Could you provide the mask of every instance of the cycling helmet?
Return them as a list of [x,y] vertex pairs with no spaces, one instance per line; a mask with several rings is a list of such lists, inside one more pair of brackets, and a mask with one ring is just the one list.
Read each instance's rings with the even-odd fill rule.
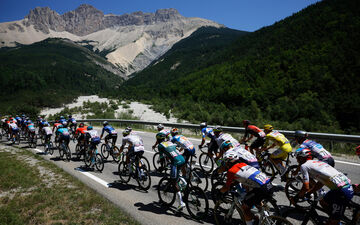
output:
[[298,138],[306,138],[308,136],[307,132],[299,130],[295,131],[295,137]]
[[264,130],[271,131],[273,130],[273,126],[269,124],[265,124],[267,125],[264,125]]
[[126,126],[126,130],[129,130],[131,133],[132,129],[129,125],[127,128]]
[[232,163],[238,160],[239,159],[239,155],[234,151],[229,151],[225,152],[223,157],[225,162],[232,162]]
[[87,129],[88,130],[93,130],[93,127],[92,126],[88,126]]
[[84,127],[84,123],[80,123],[79,126],[80,127]]
[[32,122],[33,121],[29,120],[28,119],[27,124],[31,124]]
[[157,127],[158,130],[160,130],[164,129],[164,126],[162,124],[158,124]]
[[63,128],[64,126],[60,124],[57,128],[60,129],[58,128]]
[[68,118],[72,118],[72,115],[68,115]]
[[298,157],[304,158],[311,159],[311,150],[310,150],[306,148],[298,148],[295,153],[295,155],[298,159]]
[[108,121],[104,121],[103,123],[103,127],[104,126],[108,125]]
[[217,133],[223,132],[222,131],[222,127],[220,126],[215,126],[217,127],[213,128],[213,131]]
[[131,131],[127,129],[125,129],[122,133],[124,137],[130,134]]
[[176,128],[172,128],[171,133],[172,137],[173,136],[179,133],[178,129]]
[[67,126],[67,122],[65,121],[61,124],[65,127]]
[[200,122],[200,127],[201,129],[207,127],[207,123],[206,122],[202,122],[201,124]]
[[229,141],[225,141],[221,144],[220,149],[223,150],[228,150],[228,149],[233,147],[232,143]]
[[243,126],[246,127],[252,123],[248,120],[243,120]]
[[60,119],[64,119],[64,116],[60,116]]
[[163,133],[159,133],[156,135],[156,139],[160,141],[162,141],[166,139],[166,135]]

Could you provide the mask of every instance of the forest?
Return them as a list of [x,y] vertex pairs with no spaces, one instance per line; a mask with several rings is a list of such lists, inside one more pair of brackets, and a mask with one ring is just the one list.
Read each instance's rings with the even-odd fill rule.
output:
[[360,133],[360,89],[359,85],[360,63],[360,11],[359,2],[355,0],[324,0],[308,7],[272,25],[251,33],[237,33],[227,29],[202,28],[186,39],[173,46],[169,52],[147,68],[126,81],[118,92],[119,96],[134,99],[153,104],[154,109],[167,115],[171,113],[180,118],[196,123],[205,120],[210,124],[218,124],[232,126],[241,126],[242,119],[249,119],[260,126],[266,123],[272,123],[276,129],[303,129],[311,131],[345,133]]

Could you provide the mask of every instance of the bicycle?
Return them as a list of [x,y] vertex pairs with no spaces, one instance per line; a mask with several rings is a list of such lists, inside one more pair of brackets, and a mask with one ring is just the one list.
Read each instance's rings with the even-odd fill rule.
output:
[[76,159],[79,160],[81,159],[81,155],[83,155],[85,159],[85,157],[86,147],[84,143],[78,142],[76,145],[75,149]]
[[84,160],[86,166],[91,168],[91,167],[95,166],[98,171],[101,172],[103,171],[104,167],[104,161],[100,153],[98,153],[97,146],[95,145],[91,145],[88,151],[85,151]]
[[119,162],[120,158],[119,159],[120,153],[119,149],[116,145],[115,147],[115,143],[111,142],[105,142],[101,147],[101,151],[102,157],[106,160],[108,159],[109,155],[111,155],[114,161],[117,163]]
[[[304,207],[300,208],[295,205],[295,208],[290,209],[284,212],[283,215],[288,220],[294,224],[298,224],[300,219],[302,225],[311,224],[321,225],[325,224],[329,217],[324,209],[318,205],[319,200],[315,196],[311,196],[307,198],[303,198],[311,205],[308,207]],[[360,224],[360,205],[356,203],[351,200],[346,208],[344,215],[341,219],[341,224],[356,225]],[[320,210],[320,213],[316,212]],[[359,196],[359,194],[356,195]]]
[[160,173],[164,172],[166,175],[169,171],[169,167],[170,163],[171,163],[169,159],[163,155],[155,148],[154,151],[156,152],[153,156],[153,165],[156,172]]
[[71,160],[71,156],[72,154],[70,149],[67,142],[67,145],[64,140],[61,140],[59,144],[59,154],[61,159],[63,159],[64,155],[65,155],[67,161],[70,161]]
[[206,191],[208,187],[208,183],[207,174],[203,172],[200,168],[193,168],[193,166],[195,163],[196,162],[192,159],[197,157],[195,156],[190,156],[190,158],[187,164],[186,165],[186,172],[188,179],[192,186],[196,186],[198,187],[202,186],[203,190]]
[[19,131],[16,131],[15,135],[13,132],[12,137],[12,144],[13,144],[17,143],[19,146],[20,142],[20,136]]
[[[140,155],[140,157],[136,155],[137,156],[132,156],[130,159],[130,164],[128,165],[125,160],[123,160],[119,163],[118,168],[119,176],[122,182],[127,183],[130,181],[131,177],[136,180],[138,184],[140,189],[144,190],[148,190],[151,186],[151,177],[148,169],[145,163],[144,157]],[[123,155],[123,159],[126,154],[124,151],[121,154]]]
[[[196,186],[192,186],[191,182],[187,181],[182,177],[180,176],[178,183],[180,190],[184,195],[183,199],[186,205],[187,210],[192,217],[198,220],[200,220],[207,216],[209,211],[209,204],[207,196],[205,192],[201,188]],[[172,206],[175,201],[176,197],[176,190],[174,182],[170,177],[166,176],[159,181],[158,188],[158,195],[160,203],[168,207]]]
[[[237,224],[246,225],[244,213],[242,210],[242,202],[243,198],[239,192],[239,191],[234,190],[234,185],[231,190],[227,193],[216,202],[214,209],[214,218],[217,225],[232,224]],[[259,224],[282,224],[291,225],[290,221],[289,221],[284,218],[279,216],[280,212],[279,208],[276,203],[276,201],[273,197],[269,195],[268,197],[262,200],[260,205],[253,207],[252,212],[259,220]]]
[[53,155],[54,151],[53,143],[50,138],[49,139],[48,141],[44,143],[44,150],[45,154],[50,153],[48,154]]
[[37,144],[37,140],[36,135],[34,130],[33,132],[29,133],[28,134],[28,141],[30,148],[36,148]]
[[215,163],[215,161],[213,157],[210,157],[208,150],[206,151],[202,150],[205,148],[208,149],[208,146],[203,146],[205,147],[199,148],[202,153],[200,154],[199,159],[199,163],[200,167],[204,172],[209,174],[213,171]]
[[[262,151],[258,156],[258,161],[261,171],[263,172],[268,176],[269,176],[271,181],[273,181],[276,175],[281,173],[271,160],[270,158],[271,154],[267,151]],[[283,176],[282,180],[286,181],[290,178],[294,178],[293,172],[297,170],[298,166],[299,165],[290,165],[290,157],[294,157],[294,153],[290,152],[286,158],[285,169],[284,178]]]

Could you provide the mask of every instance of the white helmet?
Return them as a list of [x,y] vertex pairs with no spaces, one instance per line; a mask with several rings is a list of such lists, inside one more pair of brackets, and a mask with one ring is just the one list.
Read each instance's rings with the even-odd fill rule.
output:
[[225,152],[223,157],[226,163],[227,162],[234,162],[238,160],[239,160],[239,155],[236,151],[232,150],[228,150],[230,151]]
[[161,130],[165,127],[161,124],[158,124],[157,127],[158,130]]

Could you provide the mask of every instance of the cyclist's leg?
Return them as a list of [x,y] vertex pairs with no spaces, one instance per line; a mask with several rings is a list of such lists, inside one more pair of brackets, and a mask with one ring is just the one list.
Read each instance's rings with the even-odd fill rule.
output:
[[280,173],[281,176],[285,171],[285,167],[283,161],[284,160],[287,158],[288,154],[288,153],[279,148],[270,155],[270,159],[273,163]]

